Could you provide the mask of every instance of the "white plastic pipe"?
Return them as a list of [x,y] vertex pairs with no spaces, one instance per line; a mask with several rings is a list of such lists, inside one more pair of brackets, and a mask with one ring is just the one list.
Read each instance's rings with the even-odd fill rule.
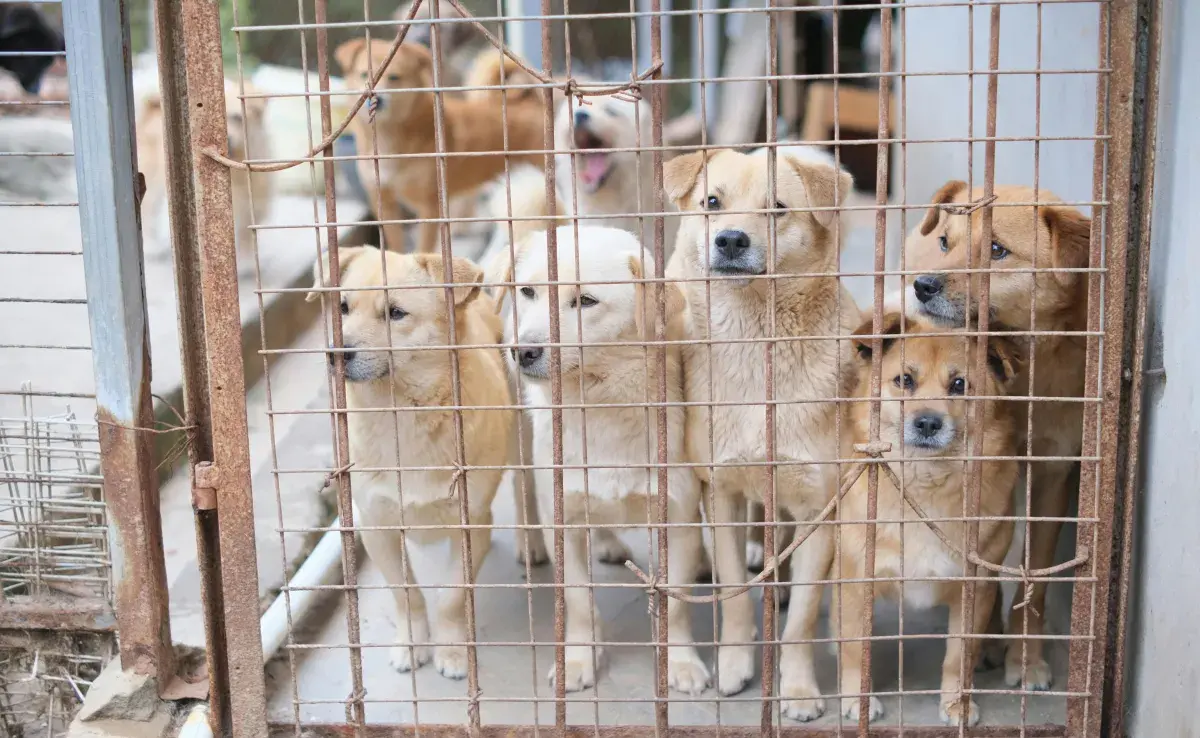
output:
[[[311,589],[295,589],[327,584],[341,584],[341,571],[342,533],[336,529],[340,527],[340,517],[332,523],[333,530],[327,531],[287,585],[289,590],[291,620],[297,621],[305,617],[319,597],[320,591]],[[289,599],[281,592],[272,603],[261,619],[260,624],[264,662],[271,660],[287,639]]]

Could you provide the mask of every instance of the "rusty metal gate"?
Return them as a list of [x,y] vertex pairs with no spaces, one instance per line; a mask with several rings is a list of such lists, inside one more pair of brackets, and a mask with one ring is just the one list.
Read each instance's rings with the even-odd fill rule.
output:
[[[215,731],[236,735],[458,735],[1120,735],[1131,484],[1136,457],[1157,34],[1152,0],[972,0],[846,4],[639,1],[600,9],[564,2],[413,2],[406,13],[331,18],[328,0],[299,4],[291,22],[256,26],[231,18],[237,66],[223,65],[220,3],[158,0],[155,6],[184,360]],[[268,411],[249,426],[301,415],[327,418],[332,459],[271,464],[275,496],[254,496],[238,301],[238,258],[259,265],[258,238],[274,228],[319,264],[312,288],[255,282],[256,296],[309,293],[328,322],[319,345],[261,345]],[[263,633],[255,502],[277,536],[321,536],[338,581],[298,576],[280,588],[281,635]],[[252,105],[283,96],[304,101],[310,151],[230,153],[229,110],[250,127]],[[800,29],[823,25],[837,39],[851,12],[872,14],[878,33],[878,65],[846,69],[835,41],[829,70],[798,69]],[[234,214],[275,172],[307,167],[314,192],[311,222],[240,227]],[[249,86],[241,49],[254,33],[298,36],[305,87],[282,95]],[[937,462],[962,479],[953,511],[904,491],[925,483],[906,452],[947,429],[958,452]],[[429,256],[406,260],[338,244],[347,179],[358,178],[373,216],[366,223],[392,251],[403,251],[408,228]],[[607,407],[584,390],[584,361],[607,362],[617,348],[640,350],[642,396]],[[279,480],[302,474],[326,476],[336,517],[331,525],[286,524]],[[327,370],[327,408],[272,400],[274,361],[305,356]],[[785,297],[856,280],[861,297],[831,287],[838,317],[821,329],[796,329],[776,316]],[[772,316],[761,334],[725,335],[714,314],[736,289],[765,291]],[[960,346],[961,370],[937,393],[922,390],[920,339]],[[583,314],[612,295],[636,332],[585,341]],[[580,67],[590,45],[627,35],[631,68]],[[585,418],[616,409],[642,430],[625,457],[603,458],[621,434]],[[639,503],[591,509],[617,472],[643,486]],[[618,278],[582,272],[618,249],[624,237],[644,247]],[[896,598],[950,609],[949,626],[874,607]],[[472,171],[489,167],[501,196],[459,207]],[[1025,83],[1033,108],[1013,136],[1001,98]],[[1055,113],[1068,91],[1093,114],[1085,131],[1072,129]],[[632,205],[589,211],[584,201],[612,186],[633,187]],[[746,424],[763,424],[758,452],[716,452]],[[958,35],[966,57],[945,68],[920,53]],[[942,563],[906,573],[906,544],[941,551]],[[949,408],[940,420],[888,418],[918,400]],[[1075,42],[1043,43],[1043,18],[1074,24]],[[832,262],[781,269],[786,258],[831,244]],[[474,229],[484,230],[504,271],[484,273]],[[455,53],[464,33],[495,64],[465,65]],[[486,398],[497,354],[510,355],[499,401]],[[831,450],[812,456],[790,450],[817,427]],[[832,368],[830,387],[796,394],[799,380]],[[913,170],[939,162],[937,184],[909,188]],[[1015,38],[1032,39],[1032,64],[1005,59]],[[918,127],[932,106],[964,132]],[[745,259],[762,247],[762,267],[714,267],[711,259]],[[799,142],[827,149],[834,163],[795,158]],[[418,401],[407,384],[420,370],[438,391]],[[433,478],[441,493],[417,506],[403,499]],[[589,119],[623,116],[628,105],[627,139]],[[669,566],[709,561],[712,583]],[[503,330],[481,318],[488,299],[502,304]],[[448,439],[442,451],[406,448],[437,432]],[[668,491],[705,483],[690,509]],[[751,368],[719,375],[721,357],[737,354]],[[976,657],[1000,650],[1001,667],[975,673]],[[696,651],[673,629],[690,610]],[[593,231],[625,216],[636,236]],[[498,489],[496,519],[471,505]],[[545,335],[524,329],[545,298]],[[743,548],[761,556],[762,574],[746,576]],[[1071,64],[1063,49],[1087,47],[1094,63]],[[486,456],[510,434],[520,454]],[[434,327],[418,341],[405,326],[424,318]],[[424,564],[445,576],[432,585],[412,573]],[[1064,523],[1066,552],[1047,558]],[[717,151],[762,146],[756,159]],[[669,262],[697,242],[705,256]],[[757,160],[763,176],[728,174]],[[836,171],[855,165],[857,193]],[[1016,157],[1033,164],[1029,177],[1013,175]],[[897,338],[902,370],[886,375]],[[762,507],[749,522],[740,492]],[[355,137],[354,153],[336,148],[344,133]],[[830,480],[829,495],[796,500]],[[423,589],[452,605],[424,606]],[[762,229],[729,230],[731,216]],[[446,537],[449,554],[421,548]],[[384,376],[390,392],[361,389]],[[477,134],[498,111],[499,131]],[[518,189],[531,164],[538,184]],[[800,322],[830,306],[809,303]],[[932,146],[961,150],[943,162]]]

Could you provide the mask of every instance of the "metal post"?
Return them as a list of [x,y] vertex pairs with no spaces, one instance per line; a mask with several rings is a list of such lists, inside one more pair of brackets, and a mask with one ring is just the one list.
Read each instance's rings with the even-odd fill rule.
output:
[[81,231],[92,343],[104,493],[108,508],[122,668],[155,676],[161,692],[174,671],[153,437],[143,429],[153,426],[150,352],[138,207],[140,196],[134,143],[128,7],[124,4],[92,0],[74,0],[63,4]]

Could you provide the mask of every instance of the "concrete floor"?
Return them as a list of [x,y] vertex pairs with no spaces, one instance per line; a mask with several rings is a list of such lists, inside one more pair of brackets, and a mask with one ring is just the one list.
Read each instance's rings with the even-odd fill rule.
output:
[[[553,663],[553,648],[518,644],[553,642],[553,591],[524,587],[524,567],[516,562],[512,530],[497,530],[478,582],[505,587],[477,589],[475,598],[480,683],[484,724],[553,723],[553,691],[545,679]],[[653,725],[654,653],[646,596],[625,568],[595,563],[592,581],[627,585],[594,590],[605,642],[636,644],[608,648],[596,688],[572,695],[567,717],[572,724]],[[361,556],[359,601],[363,673],[369,723],[464,723],[467,683],[443,678],[430,664],[413,674],[399,674],[388,664],[388,646],[394,642],[397,615],[393,599],[375,565]],[[293,630],[294,646],[267,667],[271,719],[286,722],[345,721],[344,699],[353,692],[347,640],[347,606],[339,593],[326,596],[325,604]],[[720,700],[712,688],[697,698],[671,693],[671,721],[683,725],[757,725],[760,713],[760,683],[754,682],[740,695]],[[937,690],[944,647],[938,640],[912,640],[904,644],[903,690]],[[935,695],[884,698],[884,724],[940,725]],[[899,646],[895,641],[877,644],[873,652],[877,691],[900,691]],[[979,697],[984,724],[1021,724],[1022,699],[1004,694]],[[1027,725],[1064,720],[1064,698],[1034,695],[1025,701]],[[905,612],[904,634],[916,636],[946,632],[946,611],[915,612]],[[693,606],[694,638],[711,645],[701,648],[703,659],[712,664],[713,619],[711,606]],[[835,690],[836,663],[832,647],[818,647],[818,676],[824,692]],[[876,608],[877,636],[899,633],[896,607],[882,604]],[[512,499],[505,484],[495,503],[497,525],[514,523]],[[648,538],[643,531],[624,535],[640,566],[647,567]],[[1050,650],[1056,685],[1065,684],[1066,644],[1057,644]],[[414,559],[417,579],[439,583],[438,561]],[[979,689],[1003,689],[1002,670],[993,670],[976,676]],[[534,569],[533,583],[553,583],[553,570],[548,566]],[[1051,593],[1052,609],[1068,602],[1069,590]],[[835,710],[818,721],[821,725],[837,725]],[[817,637],[829,636],[824,610]]]

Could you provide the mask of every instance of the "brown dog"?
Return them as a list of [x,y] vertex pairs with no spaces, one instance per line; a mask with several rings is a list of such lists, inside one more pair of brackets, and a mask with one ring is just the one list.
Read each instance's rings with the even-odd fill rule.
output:
[[[381,221],[395,221],[404,218],[402,205],[423,221],[439,217],[436,120],[432,54],[423,46],[403,43],[377,85],[375,101],[361,110],[350,126],[360,158],[401,154],[430,154],[426,157],[379,159],[377,176],[373,158],[359,159],[358,170],[371,199],[369,206],[378,210]],[[442,97],[444,127],[441,149],[447,153],[488,152],[493,155],[444,157],[447,199],[470,193],[503,171],[506,152],[543,149],[544,107],[539,89],[504,90],[481,90],[463,94],[446,93]],[[340,45],[334,54],[352,87],[364,86],[386,60],[392,44],[381,40],[352,39]],[[467,85],[499,85],[529,83],[532,79],[512,62],[494,52],[481,53],[467,79]],[[417,246],[420,252],[432,252],[437,244],[438,223],[420,223]],[[385,243],[391,250],[403,250],[403,228],[398,222],[383,225]],[[512,155],[513,161],[542,162],[543,155]],[[501,95],[507,99],[506,110],[501,110]],[[372,122],[369,108],[375,109]]]
[[[1020,272],[1031,267],[1069,269],[1089,266],[1091,220],[1046,191],[1036,194],[1028,187],[997,187],[991,241],[982,241],[981,210],[969,216],[944,213],[936,204],[964,203],[982,196],[980,189],[970,193],[965,182],[951,180],[934,195],[935,205],[905,242],[908,269],[928,271],[911,282],[919,312],[947,325],[962,325],[968,313],[976,314],[976,306],[967,302],[979,294],[981,274],[941,274],[942,270],[966,268],[968,251],[974,251],[974,266],[989,266],[989,314],[992,319],[1021,330],[1083,332],[1087,324],[1087,280],[1081,272]],[[1033,397],[1081,397],[1084,392],[1086,341],[1082,335],[1037,336],[1033,344],[1030,372]],[[1020,453],[1026,453],[1026,440],[1033,456],[1077,457],[1082,451],[1082,404],[1077,402],[1033,402],[1032,438],[1021,438]],[[1069,484],[1075,461],[1039,461],[1030,464],[1030,514],[1036,518],[1063,518],[1074,493]],[[1036,690],[1049,689],[1052,674],[1043,654],[1043,640],[1010,641],[1006,658],[1006,682]],[[1028,525],[1029,568],[1040,569],[1052,565],[1061,522],[1045,521]],[[1046,583],[1035,583],[1029,605],[1008,615],[1008,633],[1038,636],[1043,632]],[[1041,207],[1024,206],[1002,207],[1005,202],[1051,202]],[[1029,394],[1028,382],[1024,379],[1012,394]]]
[[[912,577],[901,589],[894,581],[876,582],[874,595],[920,608],[949,606],[949,632],[956,635],[984,632],[999,588],[993,580],[978,583],[972,622],[964,622],[961,582],[950,578],[963,576],[965,562],[957,551],[948,548],[928,525],[938,526],[951,542],[963,540],[963,522],[947,520],[962,517],[968,470],[961,460],[974,436],[973,421],[978,418],[983,422],[982,449],[970,453],[1011,459],[983,462],[978,514],[988,519],[978,525],[978,552],[985,561],[1001,564],[1010,546],[1013,530],[1011,519],[1013,502],[1012,490],[1020,471],[1014,457],[1018,446],[1018,402],[960,399],[968,390],[968,378],[981,397],[1004,395],[1019,380],[1023,356],[1013,339],[990,336],[987,347],[988,374],[975,378],[976,339],[945,335],[945,328],[924,319],[909,319],[901,335],[901,315],[893,312],[883,320],[883,340],[879,439],[892,445],[885,458],[907,460],[906,464],[890,463],[891,470],[903,478],[903,495],[888,475],[879,475],[876,520],[918,519],[913,503],[927,516],[943,522],[904,525],[883,522],[875,527],[875,569],[867,573],[863,555],[868,538],[864,524],[842,525],[837,574],[845,582],[835,587],[830,627],[840,639],[841,694],[859,693],[863,639],[861,615],[868,593],[864,577]],[[973,664],[978,640],[960,638],[949,639],[942,669],[941,714],[945,722],[955,726],[961,718],[960,681],[962,663]],[[841,502],[840,520],[868,521],[868,476],[863,473]],[[855,341],[859,362],[856,397],[869,397],[873,341]],[[855,402],[849,415],[853,443],[868,443],[872,402]],[[843,715],[857,721],[860,701],[855,697],[842,697]],[[966,722],[973,726],[979,721],[979,708],[971,699]],[[882,715],[882,702],[871,696],[869,720]],[[871,320],[855,332],[858,336],[873,333]],[[978,576],[990,577],[992,572],[979,567]]]

